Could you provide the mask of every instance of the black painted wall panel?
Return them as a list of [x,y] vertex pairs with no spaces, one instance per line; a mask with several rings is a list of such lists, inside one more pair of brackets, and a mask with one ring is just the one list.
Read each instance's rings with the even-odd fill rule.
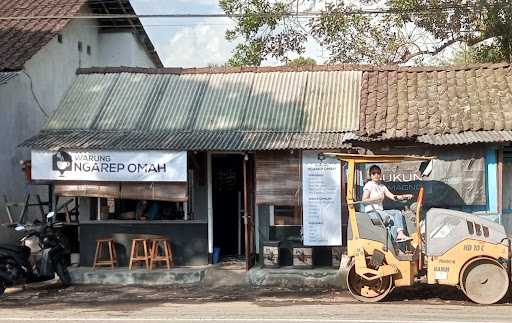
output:
[[98,222],[96,223],[80,223],[80,266],[92,266],[93,262],[96,245],[96,239],[101,238],[112,237],[115,241],[120,266],[127,266],[129,261],[129,255],[131,248],[131,240],[136,237],[150,237],[156,235],[166,236],[170,239],[174,262],[178,266],[191,266],[204,265],[208,264],[208,232],[207,223],[157,223],[159,222],[133,223]]

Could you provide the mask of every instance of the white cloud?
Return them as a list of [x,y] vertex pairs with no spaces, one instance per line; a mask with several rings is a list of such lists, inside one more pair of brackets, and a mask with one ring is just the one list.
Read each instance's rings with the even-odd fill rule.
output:
[[217,6],[219,1],[220,0],[175,0],[175,1],[186,4],[201,5],[208,5]]
[[164,66],[183,67],[203,67],[212,64],[223,64],[231,57],[232,51],[236,44],[226,41],[224,36],[227,26],[209,25],[197,25],[190,27],[186,27],[178,29],[167,43],[163,47],[160,56],[163,60]]

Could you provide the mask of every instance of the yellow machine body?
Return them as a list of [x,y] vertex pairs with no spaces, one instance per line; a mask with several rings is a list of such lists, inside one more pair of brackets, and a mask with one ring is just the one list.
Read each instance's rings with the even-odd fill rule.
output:
[[[430,161],[431,157],[404,156],[390,155],[365,155],[326,153],[325,155],[335,157],[347,163],[348,169],[346,198],[348,207],[351,236],[348,241],[347,253],[353,260],[352,264],[355,275],[350,271],[347,280],[351,293],[359,300],[372,302],[380,300],[395,286],[410,286],[421,278],[429,284],[437,284],[458,286],[475,302],[489,304],[497,301],[508,288],[509,281],[510,239],[492,243],[479,239],[465,239],[449,247],[443,254],[428,257],[426,251],[421,248],[429,249],[429,241],[422,242],[420,232],[420,212],[423,190],[421,190],[416,213],[416,232],[411,235],[412,239],[411,244],[412,250],[407,257],[395,255],[383,242],[360,237],[357,219],[355,205],[359,203],[354,201],[354,176],[356,164],[375,163],[396,163],[402,161]],[[480,265],[479,270],[485,269],[490,273],[488,277],[499,278],[493,288],[504,284],[499,292],[493,294],[481,296],[471,290],[479,282],[485,282],[486,277],[480,278],[478,270],[468,273],[464,270],[474,269],[475,265]],[[369,264],[371,257],[377,252],[383,255],[384,260],[378,268],[371,268]],[[350,289],[351,280],[355,278],[358,282],[356,286],[361,287],[359,294]],[[466,277],[470,283],[462,282]]]
[[429,284],[439,284],[457,286],[459,285],[462,271],[465,265],[469,263],[472,259],[487,258],[502,262],[502,266],[507,266],[505,260],[509,259],[509,246],[502,244],[495,244],[469,239],[461,242],[456,245],[447,252],[440,256],[432,256],[427,258],[427,280]]

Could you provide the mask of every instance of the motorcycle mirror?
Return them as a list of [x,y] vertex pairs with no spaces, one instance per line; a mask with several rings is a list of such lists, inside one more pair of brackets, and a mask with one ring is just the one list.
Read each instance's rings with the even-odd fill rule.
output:
[[25,227],[22,225],[18,225],[15,227],[15,231],[21,231],[25,230]]

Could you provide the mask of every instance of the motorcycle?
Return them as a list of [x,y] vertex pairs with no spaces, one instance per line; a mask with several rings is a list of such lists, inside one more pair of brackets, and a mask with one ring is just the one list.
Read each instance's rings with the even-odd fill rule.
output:
[[19,224],[15,227],[16,231],[25,233],[21,241],[21,245],[7,244],[0,244],[0,296],[4,294],[5,289],[18,284],[27,283],[40,282],[54,279],[56,273],[64,287],[71,285],[71,277],[67,268],[69,264],[70,254],[63,237],[54,229],[59,225],[54,224],[55,212],[50,212],[47,216],[47,223]]

